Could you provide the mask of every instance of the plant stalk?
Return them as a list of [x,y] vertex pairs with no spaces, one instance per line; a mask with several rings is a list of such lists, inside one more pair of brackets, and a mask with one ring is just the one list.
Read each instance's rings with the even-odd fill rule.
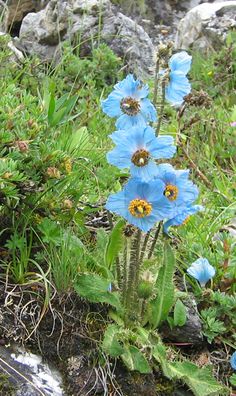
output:
[[157,241],[161,228],[162,224],[162,221],[160,221],[156,230],[153,241],[152,240],[152,244],[150,250],[148,254],[148,258],[149,260],[152,256],[154,252],[154,251]]
[[158,120],[156,131],[156,136],[158,136],[160,132],[161,123],[163,118],[164,111],[165,99],[165,89],[166,85],[165,80],[164,78],[161,85],[161,100],[160,111],[159,115]]

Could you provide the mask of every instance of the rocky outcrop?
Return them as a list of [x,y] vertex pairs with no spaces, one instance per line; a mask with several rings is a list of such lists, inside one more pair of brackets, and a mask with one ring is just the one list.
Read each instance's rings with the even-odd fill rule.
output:
[[236,28],[236,1],[226,1],[224,2],[218,2],[211,4],[205,3],[198,6],[189,11],[186,15],[180,22],[177,31],[175,46],[178,49],[187,49],[191,48],[200,50],[206,53],[213,49],[218,50],[223,45],[229,31]]
[[19,48],[30,54],[37,54],[42,60],[49,61],[60,55],[61,42],[68,40],[76,41],[80,47],[80,51],[83,55],[87,55],[93,46],[99,41],[105,42],[120,56],[125,59],[129,69],[140,75],[149,74],[153,61],[154,47],[150,38],[143,28],[130,18],[117,11],[116,7],[111,4],[109,0],[70,0],[66,1],[60,0],[50,0],[46,8],[37,13],[29,13],[23,20],[20,31],[18,43]]
[[7,24],[9,13],[8,7],[6,5],[2,0],[0,0],[0,32],[6,32],[7,30]]
[[48,1],[49,0],[5,0],[4,2],[6,3],[8,8],[9,12],[7,20],[7,27],[10,28],[16,23],[21,23],[22,19],[30,12],[34,11],[38,11],[45,7]]

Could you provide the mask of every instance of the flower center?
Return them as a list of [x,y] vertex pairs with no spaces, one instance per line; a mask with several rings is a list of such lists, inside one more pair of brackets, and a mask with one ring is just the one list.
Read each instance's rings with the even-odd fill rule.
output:
[[135,199],[131,201],[130,202],[129,207],[129,211],[134,217],[141,218],[148,216],[152,211],[152,205],[145,200],[139,199]]
[[164,195],[171,201],[173,201],[177,199],[178,193],[178,188],[176,186],[169,184],[171,185],[167,185],[164,191]]
[[148,164],[148,163],[150,156],[149,152],[144,149],[140,149],[135,152],[132,157],[131,160],[133,164],[139,167],[142,167]]
[[123,98],[120,103],[121,110],[126,114],[130,116],[132,116],[137,115],[140,111],[140,102],[137,100],[131,97],[125,97],[127,98]]

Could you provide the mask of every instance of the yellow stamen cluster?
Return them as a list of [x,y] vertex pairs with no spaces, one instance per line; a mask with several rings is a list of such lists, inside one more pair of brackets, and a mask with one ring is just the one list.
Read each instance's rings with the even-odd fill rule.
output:
[[152,205],[145,200],[139,199],[135,199],[131,201],[128,208],[130,213],[135,217],[139,218],[143,218],[149,215],[152,211]]
[[128,114],[126,115],[132,116],[137,115],[140,111],[140,104],[139,100],[135,99],[131,97],[125,97],[127,98],[123,98],[120,103],[120,107],[123,113]]
[[150,156],[149,152],[144,149],[140,149],[135,152],[132,157],[131,160],[133,164],[139,167],[142,167],[148,164],[148,163]]
[[177,199],[178,195],[178,188],[176,186],[172,185],[167,185],[164,191],[164,195],[171,201],[173,201]]

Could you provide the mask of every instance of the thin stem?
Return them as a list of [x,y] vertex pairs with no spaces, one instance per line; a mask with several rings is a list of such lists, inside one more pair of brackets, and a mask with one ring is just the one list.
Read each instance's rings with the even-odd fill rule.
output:
[[155,68],[154,82],[154,86],[153,103],[156,108],[157,98],[158,86],[159,78],[159,74],[160,60],[158,54],[157,57]]
[[166,84],[165,83],[165,79],[163,79],[161,86],[161,100],[160,111],[159,115],[158,120],[156,131],[156,136],[158,136],[160,132],[161,123],[163,118],[164,111],[165,99],[165,88]]
[[159,222],[157,229],[155,233],[153,241],[148,255],[148,259],[150,259],[152,257],[157,241],[161,228],[162,224],[162,220],[161,222]]
[[122,288],[122,283],[121,270],[121,266],[120,261],[118,256],[116,259],[116,268],[117,280],[119,288]]
[[149,230],[146,234],[141,250],[140,259],[140,263],[142,263],[146,250],[147,244],[150,236],[150,232]]
[[128,272],[128,261],[130,249],[130,243],[129,245],[130,238],[125,238],[124,244],[123,255],[123,280],[122,291],[122,295],[123,303],[125,302],[125,298],[127,290],[127,284],[128,278],[127,280]]
[[108,211],[107,212],[107,216],[109,224],[110,230],[114,229],[113,228],[113,222],[111,213]]
[[130,309],[134,310],[134,308],[135,288],[138,280],[139,272],[139,262],[140,250],[141,232],[139,229],[133,239],[131,248],[130,252],[130,256],[129,271],[126,291],[125,296],[125,297],[126,319],[129,315],[130,311]]

